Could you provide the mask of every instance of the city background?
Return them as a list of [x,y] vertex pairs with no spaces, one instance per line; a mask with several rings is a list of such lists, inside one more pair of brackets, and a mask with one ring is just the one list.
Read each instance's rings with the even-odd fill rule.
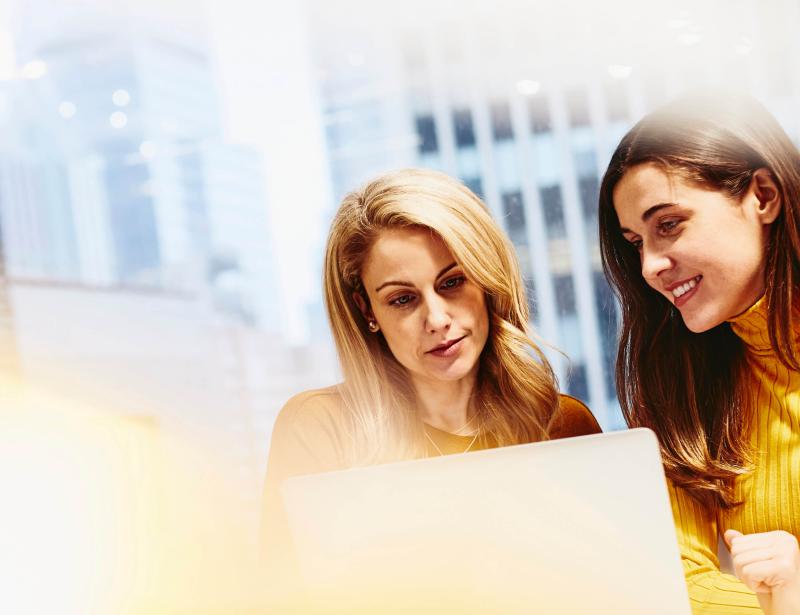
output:
[[[295,392],[336,383],[338,370],[321,297],[321,258],[327,227],[342,195],[381,171],[412,166],[435,168],[459,178],[481,196],[518,250],[536,328],[564,390],[587,402],[606,431],[624,428],[614,390],[613,367],[619,310],[601,272],[596,225],[598,181],[619,138],[641,115],[689,89],[711,86],[749,92],[767,105],[795,141],[800,140],[798,0],[673,2],[646,7],[627,1],[559,3],[532,2],[308,0],[257,5],[247,2],[4,0],[0,10],[0,387],[23,383],[24,395],[5,404],[0,479],[12,489],[4,521],[16,531],[18,549],[5,549],[0,561],[24,603],[32,595],[61,606],[58,612],[119,612],[120,595],[158,609],[212,597],[188,589],[214,573],[216,600],[249,604],[259,600],[255,563],[261,492],[272,424],[282,404]],[[39,594],[30,571],[53,580],[51,591]],[[63,554],[65,535],[82,557]]]

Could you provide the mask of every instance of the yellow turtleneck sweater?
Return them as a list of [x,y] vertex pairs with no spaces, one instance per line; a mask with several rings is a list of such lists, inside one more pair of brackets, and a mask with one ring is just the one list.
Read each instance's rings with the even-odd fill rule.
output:
[[677,533],[694,614],[752,614],[761,612],[755,594],[734,576],[720,572],[717,551],[719,537],[726,529],[735,529],[746,534],[782,530],[800,537],[800,373],[788,369],[779,362],[770,344],[767,330],[766,301],[762,298],[746,312],[731,321],[732,330],[746,343],[751,390],[756,406],[750,439],[756,454],[754,471],[738,479],[736,483],[736,498],[744,504],[729,511],[722,511],[715,516],[710,515],[683,490],[670,485],[670,492]]

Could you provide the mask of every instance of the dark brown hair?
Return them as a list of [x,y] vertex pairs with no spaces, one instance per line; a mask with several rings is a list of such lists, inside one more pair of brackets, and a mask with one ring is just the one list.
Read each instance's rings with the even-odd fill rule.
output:
[[715,93],[682,98],[644,117],[625,135],[613,154],[600,188],[599,207],[600,242],[604,271],[621,302],[622,320],[616,370],[618,395],[624,416],[630,427],[649,427],[657,433],[667,476],[712,510],[734,506],[733,485],[735,477],[748,471],[752,462],[748,431],[753,412],[743,376],[746,369],[744,344],[725,322],[703,333],[690,333],[676,307],[643,280],[639,252],[623,238],[613,201],[613,189],[628,170],[643,163],[653,163],[687,181],[710,187],[736,199],[743,197],[757,168],[769,169],[780,191],[783,209],[771,227],[765,257],[769,336],[779,360],[791,369],[800,370],[793,332],[797,317],[792,310],[798,288],[800,243],[798,206],[800,202],[800,153],[774,118],[758,102],[746,96]]

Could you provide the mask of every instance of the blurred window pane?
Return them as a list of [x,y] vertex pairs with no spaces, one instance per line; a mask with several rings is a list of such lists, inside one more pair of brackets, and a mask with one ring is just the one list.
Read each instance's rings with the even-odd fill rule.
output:
[[528,104],[528,110],[531,128],[532,132],[536,134],[548,132],[551,130],[551,120],[549,107],[547,98],[541,94],[530,98]]
[[554,290],[556,297],[556,305],[559,316],[566,316],[576,314],[575,290],[573,280],[571,274],[561,275],[553,277]]
[[599,183],[596,176],[583,177],[578,180],[579,188],[579,195],[586,228],[588,233],[593,236],[597,235],[596,231],[598,223],[598,211]]
[[462,180],[467,187],[472,191],[481,199],[483,199],[483,195],[482,180],[480,177],[470,177],[466,178],[462,178]]
[[456,144],[459,148],[472,146],[476,144],[472,116],[470,109],[456,109],[453,114],[454,130],[455,134]]
[[547,234],[550,239],[562,238],[566,237],[566,229],[564,217],[561,189],[559,185],[540,188],[540,196],[547,230]]
[[618,323],[616,299],[602,271],[593,271],[593,277],[596,307],[598,316],[603,358],[603,367],[608,396],[613,396],[615,392],[615,370],[617,347]]
[[416,130],[419,138],[418,145],[418,150],[420,154],[434,153],[438,151],[438,143],[437,139],[435,121],[432,115],[416,116]]
[[574,157],[575,171],[579,178],[596,175],[597,171],[597,158],[594,149],[582,149],[574,152]]
[[506,228],[511,241],[517,246],[527,246],[526,227],[526,222],[522,196],[521,192],[517,191],[508,193],[502,195],[503,214],[505,219]]
[[513,131],[510,108],[508,102],[497,102],[490,107],[493,137],[495,141],[500,141],[513,139]]
[[569,394],[585,402],[588,402],[588,384],[585,365],[583,364],[570,365],[567,376],[567,389]]

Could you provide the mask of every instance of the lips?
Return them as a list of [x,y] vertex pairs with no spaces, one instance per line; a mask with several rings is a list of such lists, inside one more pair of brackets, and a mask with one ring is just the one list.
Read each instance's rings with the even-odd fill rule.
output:
[[442,357],[449,356],[456,353],[459,347],[459,343],[467,336],[462,336],[451,340],[447,340],[439,344],[430,350],[425,353]]
[[680,307],[696,294],[697,290],[703,279],[702,274],[670,284],[664,289],[671,294],[675,306]]

